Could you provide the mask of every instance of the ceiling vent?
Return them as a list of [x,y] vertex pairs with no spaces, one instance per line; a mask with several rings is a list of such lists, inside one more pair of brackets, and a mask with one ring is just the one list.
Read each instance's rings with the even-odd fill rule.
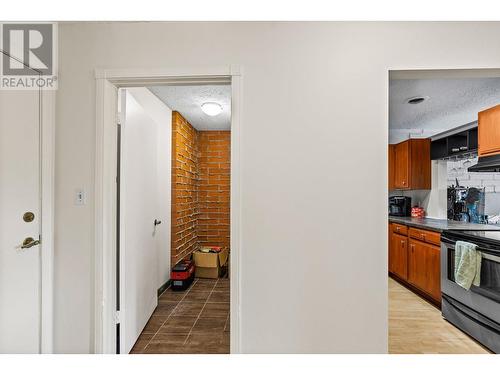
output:
[[423,102],[429,98],[428,96],[417,96],[415,97],[414,97],[407,99],[407,103],[410,104],[419,104]]

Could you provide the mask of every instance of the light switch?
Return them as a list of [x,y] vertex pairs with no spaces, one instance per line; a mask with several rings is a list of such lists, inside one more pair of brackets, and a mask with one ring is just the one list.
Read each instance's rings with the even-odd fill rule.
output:
[[85,192],[83,189],[77,189],[75,193],[75,205],[85,205],[86,201]]

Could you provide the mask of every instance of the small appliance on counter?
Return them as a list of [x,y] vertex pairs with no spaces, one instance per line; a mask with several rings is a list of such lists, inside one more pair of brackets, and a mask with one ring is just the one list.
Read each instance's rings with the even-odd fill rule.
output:
[[[450,230],[442,232],[441,239],[441,280],[442,302],[442,314],[444,318],[474,338],[495,353],[500,353],[500,231],[493,230],[483,231],[462,231]],[[479,285],[473,285],[467,290],[455,283],[455,246],[457,241],[464,241],[476,245],[476,249],[481,255],[480,280]]]
[[389,215],[392,216],[409,217],[411,214],[411,197],[399,196],[389,196],[389,202],[388,207]]
[[425,216],[425,212],[424,208],[417,206],[413,206],[411,210],[411,217],[418,218],[424,218]]
[[484,213],[485,203],[485,193],[484,188],[464,187],[459,185],[458,179],[456,179],[456,186],[453,185],[447,189],[447,218],[450,220],[483,224],[487,222],[487,217]]

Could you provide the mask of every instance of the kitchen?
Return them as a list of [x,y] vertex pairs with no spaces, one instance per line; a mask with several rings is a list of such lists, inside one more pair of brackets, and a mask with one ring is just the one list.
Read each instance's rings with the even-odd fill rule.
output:
[[[389,92],[389,144],[388,149],[389,171],[389,198],[388,253],[390,322],[389,343],[391,353],[464,353],[489,352],[500,353],[500,219],[500,115],[500,81],[497,74],[485,71],[455,71],[394,71],[390,73]],[[408,307],[413,297],[430,315]],[[418,319],[426,320],[418,327]]]

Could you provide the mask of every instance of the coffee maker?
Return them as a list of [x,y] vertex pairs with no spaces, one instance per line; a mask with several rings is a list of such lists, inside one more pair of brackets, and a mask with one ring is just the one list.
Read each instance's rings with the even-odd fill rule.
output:
[[461,186],[456,178],[456,185],[447,188],[447,218],[450,220],[475,223],[487,223],[487,218],[484,214],[485,198],[485,192],[484,188],[466,187]]

